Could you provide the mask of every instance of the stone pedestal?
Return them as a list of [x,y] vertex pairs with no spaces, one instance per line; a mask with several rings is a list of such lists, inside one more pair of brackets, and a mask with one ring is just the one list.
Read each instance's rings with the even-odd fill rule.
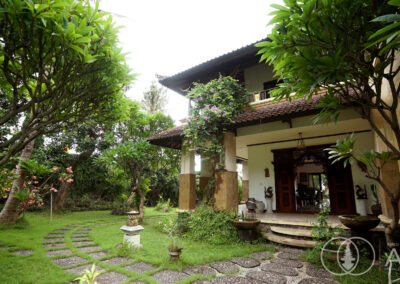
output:
[[367,207],[368,203],[368,199],[356,199],[356,206],[361,217],[362,216],[367,216],[368,214],[368,209]]
[[144,229],[143,227],[139,225],[135,226],[126,226],[126,225],[119,228],[124,232],[124,236],[123,241],[131,245],[136,248],[142,248],[142,246],[140,242],[140,232]]
[[224,210],[231,211],[235,212],[237,210],[238,202],[238,185],[237,172],[225,171],[219,171],[215,173],[215,179],[216,181],[214,197],[215,199],[215,208],[219,210]]
[[196,186],[196,178],[195,174],[180,174],[179,195],[179,209],[182,210],[194,210],[196,207],[196,194],[195,190]]
[[272,208],[272,199],[270,198],[266,198],[266,212],[269,213],[273,213]]

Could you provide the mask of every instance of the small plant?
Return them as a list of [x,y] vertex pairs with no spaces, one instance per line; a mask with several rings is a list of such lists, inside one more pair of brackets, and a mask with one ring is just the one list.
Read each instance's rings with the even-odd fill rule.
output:
[[332,227],[328,224],[330,211],[329,203],[325,199],[320,205],[320,211],[318,215],[317,220],[314,224],[313,222],[313,227],[311,231],[311,233],[314,238],[318,243],[318,249],[321,249],[324,245],[327,242],[331,239],[338,236],[340,234],[344,231],[338,228]]
[[125,257],[131,256],[135,249],[134,246],[129,243],[125,241],[123,241],[121,245],[119,245],[117,254],[120,256]]
[[167,199],[167,201],[164,201],[160,195],[160,200],[157,204],[155,208],[156,211],[169,212],[170,208],[171,208],[170,199]]
[[89,271],[87,268],[82,276],[75,279],[74,280],[74,281],[79,280],[79,284],[85,284],[83,283],[90,284],[97,284],[97,281],[96,283],[95,278],[101,274],[100,272],[96,272],[95,270],[96,268],[94,263]]

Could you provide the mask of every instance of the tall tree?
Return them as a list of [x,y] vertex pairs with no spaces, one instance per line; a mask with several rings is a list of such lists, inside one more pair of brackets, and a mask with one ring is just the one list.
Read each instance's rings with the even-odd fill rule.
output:
[[[93,7],[84,1],[66,0],[50,0],[40,1],[20,0],[12,1],[0,0],[1,9],[0,16],[0,92],[0,101],[2,105],[0,112],[0,132],[10,134],[0,139],[0,167],[4,165],[9,159],[22,151],[21,160],[28,159],[32,153],[34,140],[41,135],[56,132],[74,125],[89,118],[95,118],[104,114],[122,95],[124,87],[129,84],[132,78],[124,56],[118,47],[117,28],[115,28],[111,18],[98,11],[98,3]],[[10,194],[5,206],[0,215],[0,221],[12,223],[16,221],[14,195]],[[12,194],[23,184],[24,174],[22,168],[12,188]]]
[[[149,178],[167,159],[159,146],[152,145],[146,141],[146,138],[170,128],[173,124],[172,119],[160,113],[152,114],[147,114],[141,111],[137,102],[127,100],[128,109],[127,116],[118,122],[113,132],[114,138],[114,146],[106,151],[98,158],[97,162],[102,165],[106,166],[111,177],[115,173],[119,174],[123,172],[125,178],[130,181],[130,193],[129,200],[133,200],[136,193],[140,196],[139,212],[140,214],[139,219],[142,220],[144,215],[145,192],[143,190],[143,180]],[[173,154],[177,157],[178,153]]]
[[162,87],[158,87],[158,84],[154,81],[153,81],[150,86],[148,90],[144,92],[144,97],[141,103],[144,110],[149,113],[162,112],[165,110],[165,106],[167,103],[168,99],[166,94],[166,90]]
[[[268,40],[259,44],[261,59],[273,65],[277,76],[284,80],[272,94],[278,99],[285,98],[289,100],[301,97],[309,98],[322,92],[318,121],[337,120],[345,104],[353,107],[365,119],[388,150],[379,152],[372,150],[365,153],[359,153],[353,148],[354,143],[350,137],[334,146],[330,152],[332,158],[357,163],[369,178],[377,182],[390,200],[393,212],[391,224],[386,228],[386,238],[389,246],[399,246],[396,236],[399,230],[399,215],[400,183],[394,188],[390,188],[382,178],[382,170],[387,163],[396,163],[400,158],[400,121],[399,104],[400,86],[399,77],[400,67],[398,55],[398,28],[393,33],[393,27],[400,26],[398,22],[386,27],[388,21],[398,20],[398,7],[388,5],[388,1],[372,0],[310,0],[300,1],[284,0],[285,6],[273,5],[276,10],[271,13],[275,16],[270,23],[275,25]],[[377,121],[383,121],[384,128],[377,125]],[[393,0],[389,2],[399,4],[399,0]],[[392,135],[393,139],[388,138]]]

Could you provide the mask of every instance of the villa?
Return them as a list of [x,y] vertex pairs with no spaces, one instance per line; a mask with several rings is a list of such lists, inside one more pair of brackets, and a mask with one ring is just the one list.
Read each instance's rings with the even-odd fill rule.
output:
[[[299,246],[311,247],[315,244],[310,239],[311,235],[306,229],[310,227],[310,220],[314,218],[323,199],[328,200],[331,208],[331,223],[338,224],[337,215],[350,214],[366,215],[371,213],[371,206],[376,202],[371,192],[377,185],[365,176],[357,165],[349,165],[345,167],[340,163],[331,164],[325,149],[353,132],[357,150],[361,151],[375,149],[375,138],[368,121],[363,118],[351,107],[343,110],[337,123],[313,124],[313,117],[320,111],[316,107],[320,96],[315,96],[309,101],[301,99],[289,101],[273,102],[269,92],[276,87],[278,80],[274,76],[272,67],[260,62],[254,43],[200,64],[182,72],[159,80],[161,84],[185,96],[185,90],[191,87],[193,82],[206,82],[222,74],[231,76],[243,84],[250,94],[248,99],[253,109],[246,111],[237,117],[224,135],[225,161],[225,171],[216,173],[215,205],[218,209],[229,210],[237,210],[239,202],[238,197],[238,186],[237,163],[242,163],[242,203],[250,197],[262,202],[269,213],[261,216],[262,222],[268,225],[270,230],[263,236],[274,241],[293,244],[292,235],[305,237]],[[194,151],[182,151],[182,157],[180,179],[179,210],[193,210],[196,206],[196,180],[194,163],[195,157]],[[179,126],[149,138],[150,143],[176,149],[181,149],[183,138],[183,127]],[[210,178],[209,166],[203,161],[201,169],[199,185],[201,189],[205,188]],[[390,217],[387,208],[383,203],[384,214]],[[298,229],[295,233],[290,231],[294,226]]]

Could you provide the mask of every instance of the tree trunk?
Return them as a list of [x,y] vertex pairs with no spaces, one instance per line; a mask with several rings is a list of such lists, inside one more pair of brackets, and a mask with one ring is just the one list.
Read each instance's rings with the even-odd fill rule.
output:
[[[55,200],[53,204],[53,211],[57,211],[63,208],[66,197],[71,184],[64,181],[65,182],[62,182],[61,186],[56,196]],[[71,167],[74,173],[80,161],[86,160],[87,159],[93,154],[94,150],[94,148],[85,151],[78,155],[74,160],[71,165]]]
[[[397,193],[396,197],[391,199],[391,204],[394,214],[390,224],[386,226],[385,231],[385,235],[388,247],[391,249],[396,249],[400,254],[400,241],[399,237],[400,233],[399,222],[399,198]],[[399,187],[400,189],[400,184]]]
[[5,205],[0,214],[0,222],[2,223],[15,224],[18,218],[18,206],[20,201],[15,197],[15,193],[20,189],[22,189],[25,181],[26,175],[26,171],[21,167],[22,163],[28,160],[31,156],[33,151],[34,145],[34,139],[25,146],[21,153],[20,159],[16,173],[17,179],[13,183],[10,193]]
[[139,222],[141,222],[143,221],[144,213],[144,208],[145,196],[139,185],[137,188],[137,191],[140,197],[139,212]]

